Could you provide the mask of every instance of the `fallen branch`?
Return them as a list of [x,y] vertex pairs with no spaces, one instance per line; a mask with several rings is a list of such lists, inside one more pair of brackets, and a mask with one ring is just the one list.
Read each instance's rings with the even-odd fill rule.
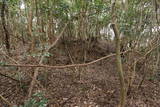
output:
[[[20,63],[8,55],[2,50],[1,49],[2,55],[3,55],[7,57],[9,59],[14,63],[18,64]],[[15,81],[24,83],[26,82],[20,81],[11,77],[7,75],[5,75],[1,73],[0,74],[0,75]],[[44,89],[44,88],[40,83],[38,80],[36,80],[37,84],[42,88]],[[33,78],[29,73],[25,72],[32,80]],[[18,69],[17,72],[20,72],[20,69]]]
[[[37,68],[35,67],[42,68],[48,68],[57,69],[61,69],[75,67],[81,67],[90,65],[98,62],[105,59],[115,56],[117,54],[111,54],[100,58],[87,63],[79,64],[64,65],[58,66],[54,66],[39,64],[40,65],[26,64],[8,64],[0,65],[0,66],[5,67],[15,66],[16,67],[31,67],[35,68],[33,67]],[[137,60],[138,61],[142,59],[146,59],[144,58],[149,54],[155,49],[160,46],[160,44],[157,45],[147,52],[146,53],[145,55]],[[128,51],[121,52],[121,54],[125,54],[129,52],[133,52],[130,50],[126,50]]]
[[[13,66],[20,67],[33,67],[38,68],[34,71],[37,71],[37,72],[34,73],[37,73],[38,71],[41,66],[41,68],[48,68],[57,69],[61,69],[75,67],[81,67],[91,65],[105,59],[115,56],[117,54],[111,54],[106,56],[105,56],[93,61],[87,63],[79,64],[64,65],[60,66],[53,66],[40,64],[38,65],[24,64],[8,64],[0,65],[0,66],[7,67]],[[141,57],[140,59],[137,60],[143,59],[150,53],[155,49],[160,46],[160,44],[157,45],[146,53],[144,56],[145,57]],[[121,52],[121,54],[125,54],[129,52],[133,52],[130,50],[128,50],[124,52]],[[36,78],[35,77],[37,77],[38,74],[36,74],[36,76],[34,74],[34,78],[33,76],[34,81],[36,81]],[[33,84],[32,85],[33,87]]]
[[12,80],[17,82],[19,83],[22,82],[18,80],[11,77],[7,75],[3,74],[0,72],[0,76],[2,76]]
[[[25,64],[10,64],[0,65],[6,67],[12,66],[21,67],[32,67],[45,68],[60,69],[68,68],[75,67],[81,67],[91,65],[105,59],[115,56],[117,54],[111,54],[100,58],[87,63],[79,64],[64,65],[58,66],[53,66],[40,64],[40,65]],[[132,51],[128,50],[128,51],[122,52],[121,51],[121,55],[123,53],[124,54]]]

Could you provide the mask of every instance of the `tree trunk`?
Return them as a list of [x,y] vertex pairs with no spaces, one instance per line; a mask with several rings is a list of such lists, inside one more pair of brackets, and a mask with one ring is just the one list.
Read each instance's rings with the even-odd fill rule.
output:
[[116,45],[116,55],[117,67],[117,71],[119,76],[120,84],[120,107],[124,107],[125,105],[126,90],[125,87],[124,75],[122,67],[121,57],[120,52],[120,39],[118,29],[116,25],[117,24],[113,24],[113,28],[115,35],[116,39],[115,37]]
[[119,107],[125,107],[126,94],[125,83],[124,79],[124,75],[122,67],[121,57],[120,50],[120,35],[116,22],[116,17],[115,10],[116,10],[115,8],[116,0],[115,0],[112,5],[112,13],[111,11],[112,17],[112,27],[115,35],[116,49],[116,58],[117,70],[119,78],[120,84],[120,100]]
[[10,52],[10,43],[9,40],[10,42],[10,37],[6,24],[6,20],[5,16],[6,12],[5,13],[6,8],[6,4],[5,0],[3,0],[2,3],[1,13],[2,25],[4,32],[5,37],[4,38],[5,43],[7,51],[8,51],[9,54]]

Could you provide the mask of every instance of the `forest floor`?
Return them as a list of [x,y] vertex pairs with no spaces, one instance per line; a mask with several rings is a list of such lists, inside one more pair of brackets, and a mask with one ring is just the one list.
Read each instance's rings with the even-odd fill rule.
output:
[[[41,85],[37,85],[33,88],[35,93],[38,89],[44,93],[44,97],[48,99],[48,107],[115,107],[118,105],[119,97],[119,93],[120,89],[118,76],[116,70],[116,61],[114,56],[109,58],[87,66],[83,67],[77,67],[61,69],[40,68],[39,73],[38,80]],[[104,49],[103,44],[98,43],[94,43],[91,47],[87,47],[82,41],[73,41],[66,44],[59,43],[49,52],[53,55],[45,59],[44,64],[54,65],[58,65],[75,64],[80,63],[89,62],[107,55],[111,54],[110,48]],[[149,66],[143,68],[144,66],[142,62],[141,64],[137,65],[135,76],[130,92],[127,96],[126,107],[159,107],[160,103],[160,77],[152,79],[150,71]],[[23,105],[25,100],[27,99],[29,85],[31,80],[30,75],[32,75],[35,68],[27,67],[20,68],[16,67],[0,67],[0,95],[7,99],[10,102],[19,105]],[[1,53],[0,60],[10,63],[29,64],[38,64],[39,60],[38,59],[39,56],[34,56],[26,52],[27,46],[18,45],[12,53],[12,57],[7,57],[2,51]],[[132,65],[133,61],[131,60],[129,61],[125,55],[124,59],[128,61],[123,61],[123,69],[125,73],[126,83],[133,69],[128,67]],[[6,103],[0,98],[0,107],[7,107]],[[138,88],[139,85],[144,76],[145,73],[146,75],[142,83],[141,87]],[[134,58],[138,58],[138,55],[130,55]]]

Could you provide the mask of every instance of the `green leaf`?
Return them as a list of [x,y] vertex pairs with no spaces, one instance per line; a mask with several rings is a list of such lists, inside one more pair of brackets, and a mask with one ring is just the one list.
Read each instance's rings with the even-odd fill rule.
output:
[[0,65],[1,66],[3,66],[7,64],[6,62],[2,62],[1,60]]

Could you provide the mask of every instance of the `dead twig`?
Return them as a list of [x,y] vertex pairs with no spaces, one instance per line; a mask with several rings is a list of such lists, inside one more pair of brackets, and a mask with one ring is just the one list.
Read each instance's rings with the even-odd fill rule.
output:
[[2,76],[10,79],[19,83],[20,82],[22,82],[9,76],[1,73],[0,72],[0,76]]
[[[13,58],[8,55],[2,50],[1,49],[2,54],[12,61],[13,63],[20,64],[20,63]],[[22,81],[21,81],[13,78],[7,75],[5,75],[1,73],[0,74],[0,75],[15,81],[19,83],[21,82],[24,83],[26,82]],[[42,88],[44,89],[44,88],[40,83],[38,80],[36,80],[37,84]],[[28,75],[32,80],[33,78],[30,74],[26,72],[27,76]],[[20,69],[20,67],[18,70],[19,73]]]
[[17,64],[19,63],[14,59],[8,55],[2,50],[1,49],[2,54],[12,61],[13,62]]
[[5,98],[0,94],[0,98],[8,105],[12,107],[14,105],[11,103]]
[[[147,57],[151,52],[160,46],[160,44],[158,44],[154,46],[154,45],[153,48],[146,52],[145,55],[137,60],[136,60],[135,64],[137,64],[139,60],[140,61],[140,60],[146,60],[147,59]],[[137,88],[139,89],[142,85],[145,79],[146,76],[146,71],[143,76],[142,79],[140,82]],[[146,62],[144,63],[144,70],[146,65]],[[145,70],[144,71],[145,71]]]

